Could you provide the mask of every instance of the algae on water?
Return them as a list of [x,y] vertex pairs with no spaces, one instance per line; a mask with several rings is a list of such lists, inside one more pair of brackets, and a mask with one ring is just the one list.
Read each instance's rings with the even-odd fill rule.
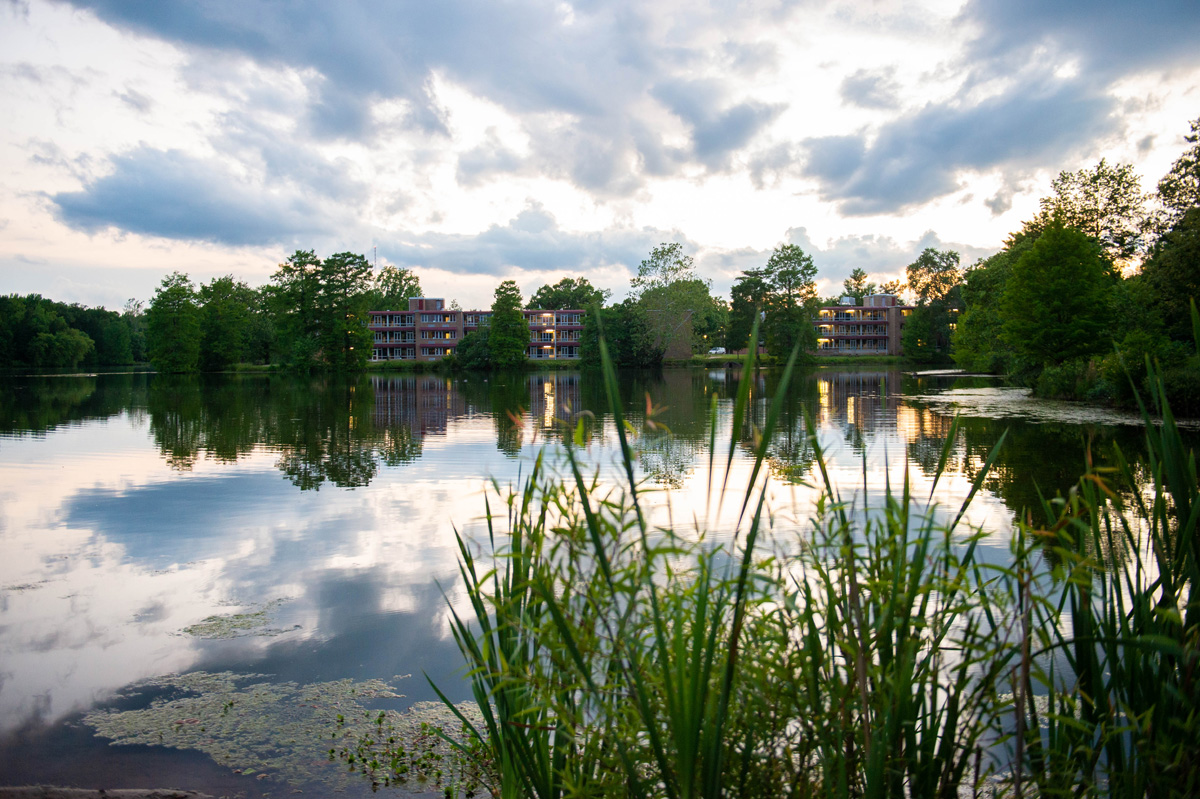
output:
[[299,625],[284,629],[267,626],[274,620],[275,611],[287,600],[276,599],[261,606],[256,610],[241,613],[210,616],[199,622],[182,629],[183,634],[202,639],[228,639],[246,637],[274,637],[299,628]]
[[[165,693],[144,709],[123,711],[99,710],[87,714],[82,720],[100,736],[111,739],[112,745],[146,745],[202,751],[237,773],[336,790],[365,785],[362,777],[353,766],[334,756],[334,751],[356,746],[381,728],[381,716],[400,740],[427,741],[431,730],[443,730],[452,735],[460,726],[448,709],[436,703],[419,703],[407,712],[368,710],[365,704],[374,700],[400,697],[391,686],[380,680],[355,681],[343,680],[305,685],[263,682],[265,675],[199,672],[155,678],[131,686],[131,694],[148,690]],[[440,737],[427,745],[450,749]]]

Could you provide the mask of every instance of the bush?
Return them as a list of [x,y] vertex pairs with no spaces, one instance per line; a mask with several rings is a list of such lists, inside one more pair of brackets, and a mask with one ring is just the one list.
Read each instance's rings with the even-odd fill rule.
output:
[[1046,366],[1037,378],[1034,388],[1035,396],[1051,399],[1079,400],[1088,399],[1105,399],[1110,390],[1107,381],[1103,380],[1098,364],[1090,358],[1079,358],[1054,366]]
[[1181,415],[1200,416],[1200,357],[1192,357],[1178,366],[1164,370],[1162,379],[1165,395],[1172,408],[1177,410]]

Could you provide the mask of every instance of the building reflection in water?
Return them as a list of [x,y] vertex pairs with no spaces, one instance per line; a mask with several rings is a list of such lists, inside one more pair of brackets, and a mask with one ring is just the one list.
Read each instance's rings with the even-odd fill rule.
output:
[[371,376],[371,384],[375,394],[374,424],[380,430],[392,430],[398,427],[406,428],[408,433],[422,436],[445,434],[450,420],[466,416],[468,411],[467,399],[456,389],[453,379],[434,375],[401,376]]

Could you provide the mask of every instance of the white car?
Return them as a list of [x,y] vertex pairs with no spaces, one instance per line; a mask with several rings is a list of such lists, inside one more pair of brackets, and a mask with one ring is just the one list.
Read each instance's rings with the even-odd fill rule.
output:
[[709,355],[722,355],[726,354],[726,349],[722,347],[716,347],[709,350]]

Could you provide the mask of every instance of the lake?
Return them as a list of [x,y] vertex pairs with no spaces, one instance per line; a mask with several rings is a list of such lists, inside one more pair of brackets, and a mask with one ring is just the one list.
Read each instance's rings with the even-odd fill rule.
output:
[[[540,450],[552,468],[563,470],[562,438],[585,418],[583,463],[604,481],[613,479],[618,439],[597,377],[560,371],[471,377],[373,375],[347,380],[256,375],[179,378],[141,373],[0,378],[0,785],[47,783],[106,788],[171,786],[252,797],[300,790],[367,794],[370,786],[327,758],[338,713],[398,709],[435,699],[426,676],[457,701],[469,698],[448,622],[447,602],[466,608],[457,580],[456,531],[477,542],[485,540],[485,496],[501,508],[494,488],[518,484]],[[769,449],[772,546],[785,551],[802,534],[814,502],[814,454],[804,417],[811,416],[835,485],[856,506],[909,477],[915,495],[927,496],[955,414],[961,419],[934,501],[942,514],[955,513],[995,443],[1007,431],[1006,443],[965,519],[994,532],[983,544],[984,557],[1004,560],[1014,512],[1073,484],[1090,448],[1102,461],[1116,444],[1132,460],[1143,452],[1141,424],[1133,415],[1034,399],[989,377],[826,367],[804,374],[787,393]],[[761,426],[777,388],[777,374],[721,368],[621,375],[622,402],[633,427],[652,520],[726,543],[733,532],[737,502],[719,503],[710,486],[710,429],[716,424],[719,464],[734,440],[731,486],[748,480],[754,430],[732,431],[733,401],[741,381],[749,378],[754,421]]]

